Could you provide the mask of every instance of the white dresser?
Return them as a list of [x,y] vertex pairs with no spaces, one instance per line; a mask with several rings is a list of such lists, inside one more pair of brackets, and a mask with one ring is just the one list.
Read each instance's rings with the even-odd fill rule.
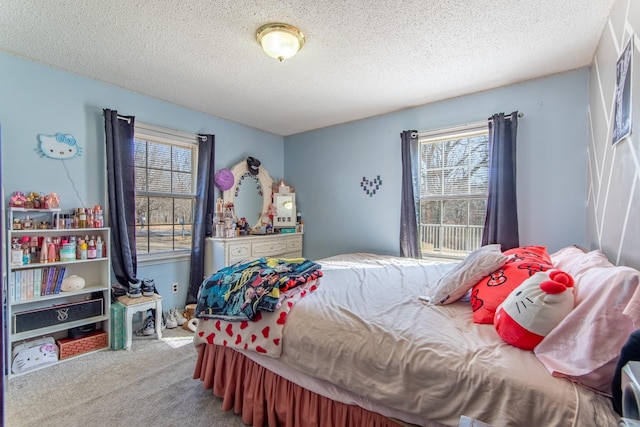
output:
[[302,243],[303,233],[289,233],[285,234],[253,235],[228,238],[206,238],[205,243],[205,253],[204,278],[208,277],[222,268],[226,266],[234,264],[241,261],[247,261],[263,257],[297,258],[302,257]]

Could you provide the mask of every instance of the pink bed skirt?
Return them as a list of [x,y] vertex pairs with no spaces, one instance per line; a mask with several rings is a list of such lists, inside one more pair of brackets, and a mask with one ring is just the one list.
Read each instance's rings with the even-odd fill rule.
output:
[[356,406],[337,402],[309,391],[275,374],[231,348],[212,345],[203,344],[198,347],[198,357],[193,378],[203,380],[205,389],[212,389],[213,395],[223,399],[222,409],[226,411],[231,410],[240,415],[245,424],[256,427],[307,427],[311,426],[324,427],[370,426],[375,427],[398,427],[399,425],[388,418]]

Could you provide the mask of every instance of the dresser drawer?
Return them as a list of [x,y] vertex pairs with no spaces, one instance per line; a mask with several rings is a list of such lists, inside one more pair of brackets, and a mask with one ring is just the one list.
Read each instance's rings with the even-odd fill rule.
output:
[[288,259],[295,259],[302,258],[302,253],[299,251],[294,251],[296,252],[291,252],[280,255],[279,258]]
[[253,258],[270,257],[278,256],[287,252],[287,242],[282,239],[268,239],[268,240],[257,242],[252,242],[251,254]]
[[288,238],[286,242],[287,248],[287,252],[298,251],[301,253],[302,249],[302,236],[294,236],[296,237]]
[[242,242],[240,243],[230,243],[228,246],[228,256],[229,264],[242,260],[246,260],[250,259],[252,255],[251,246],[251,242]]

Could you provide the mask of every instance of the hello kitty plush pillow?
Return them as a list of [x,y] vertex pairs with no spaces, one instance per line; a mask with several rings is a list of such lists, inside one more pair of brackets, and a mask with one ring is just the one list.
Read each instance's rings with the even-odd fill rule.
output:
[[559,270],[551,270],[547,272],[538,272],[514,289],[496,311],[494,321],[494,325],[499,336],[505,341],[513,346],[527,350],[533,350],[543,339],[554,328],[574,309],[574,281],[571,276]]
[[473,313],[473,322],[483,324],[493,324],[495,312],[498,307],[507,297],[510,293],[524,281],[538,272],[548,270],[552,268],[551,260],[544,246],[525,246],[508,250],[503,252],[508,258],[503,267],[483,278],[473,287],[471,295],[471,302]]

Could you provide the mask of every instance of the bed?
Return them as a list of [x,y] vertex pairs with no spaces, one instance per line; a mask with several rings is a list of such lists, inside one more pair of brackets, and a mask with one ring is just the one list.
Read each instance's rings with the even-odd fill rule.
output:
[[[216,396],[223,399],[223,410],[234,410],[248,426],[388,426],[407,425],[430,426],[458,426],[462,415],[495,426],[539,425],[568,426],[615,426],[619,417],[612,408],[609,388],[619,351],[639,320],[638,271],[613,265],[598,251],[586,252],[570,246],[546,257],[550,266],[568,272],[575,280],[575,308],[530,352],[505,343],[492,325],[474,322],[479,289],[470,286],[494,267],[483,264],[483,252],[474,253],[461,263],[419,260],[361,253],[343,255],[317,261],[323,274],[297,288],[275,311],[261,314],[259,320],[239,321],[201,317],[193,338],[199,353],[193,376]],[[447,290],[447,302],[443,304],[433,287],[440,286],[446,277],[456,286]],[[524,260],[506,256],[506,264]]]

